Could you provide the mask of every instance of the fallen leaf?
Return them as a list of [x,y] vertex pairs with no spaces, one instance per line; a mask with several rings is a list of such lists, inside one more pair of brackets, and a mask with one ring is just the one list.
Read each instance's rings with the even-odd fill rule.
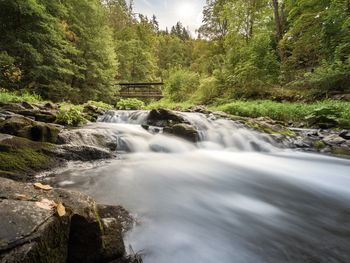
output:
[[46,199],[42,199],[40,202],[36,202],[36,205],[41,208],[47,210],[52,210],[52,209],[57,207],[57,205],[54,201]]
[[61,217],[63,217],[66,213],[66,212],[65,208],[61,202],[57,205],[56,210],[57,210],[57,214]]
[[35,188],[43,190],[48,191],[53,189],[54,188],[49,185],[44,185],[40,183],[34,183],[34,186]]
[[23,194],[15,194],[16,198],[16,200],[24,201],[28,201],[32,200],[32,198],[27,196]]

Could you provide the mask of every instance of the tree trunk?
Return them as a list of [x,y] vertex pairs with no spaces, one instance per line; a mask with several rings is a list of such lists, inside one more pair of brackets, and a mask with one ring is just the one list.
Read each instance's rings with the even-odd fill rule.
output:
[[272,0],[272,2],[274,10],[274,15],[275,19],[276,29],[277,40],[279,41],[281,40],[283,36],[282,29],[282,23],[280,15],[279,6],[278,0]]
[[[282,18],[280,14],[280,10],[278,0],[272,0],[272,5],[273,3],[275,21],[276,27],[276,31],[277,43],[279,44],[280,42],[283,38],[283,23]],[[285,60],[285,56],[283,48],[279,47],[278,46],[278,51],[281,62],[282,62]],[[283,10],[281,11],[282,15],[284,14]]]

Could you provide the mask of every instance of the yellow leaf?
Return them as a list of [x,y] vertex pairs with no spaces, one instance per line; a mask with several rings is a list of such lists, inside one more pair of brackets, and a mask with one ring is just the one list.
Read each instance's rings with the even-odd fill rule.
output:
[[56,210],[57,210],[57,214],[61,217],[63,217],[66,213],[66,212],[65,208],[61,202],[57,205]]
[[16,198],[16,200],[24,201],[28,201],[32,200],[32,198],[22,194],[15,194]]
[[35,188],[43,190],[48,191],[53,189],[54,188],[49,185],[44,185],[40,183],[35,183],[34,186]]
[[40,202],[36,202],[36,205],[41,208],[47,210],[51,210],[56,207],[57,207],[57,205],[54,201],[46,199],[42,199]]

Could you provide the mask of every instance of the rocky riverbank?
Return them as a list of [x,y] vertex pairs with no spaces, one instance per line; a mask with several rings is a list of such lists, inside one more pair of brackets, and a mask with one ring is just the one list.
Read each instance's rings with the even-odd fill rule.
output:
[[[133,262],[132,258],[126,256],[126,252],[123,241],[123,233],[132,225],[132,217],[121,207],[97,204],[92,198],[83,194],[59,189],[51,189],[45,190],[35,188],[33,182],[38,180],[35,176],[39,172],[53,169],[64,165],[68,161],[90,161],[114,157],[116,146],[115,141],[107,134],[102,131],[86,128],[67,128],[56,123],[56,117],[59,111],[57,105],[49,103],[44,105],[23,103],[0,104],[0,262],[87,262]],[[95,120],[102,110],[89,107],[85,112],[87,119]],[[62,204],[66,211],[64,215],[59,215],[54,207],[44,207],[48,203],[53,204]]]
[[[348,158],[350,155],[350,131],[337,129],[323,129],[316,126],[307,128],[299,128],[290,124],[273,120],[269,118],[246,118],[238,116],[234,116],[221,112],[212,112],[203,107],[196,107],[188,109],[188,113],[201,113],[205,115],[210,119],[216,119],[220,118],[229,119],[244,126],[246,128],[270,135],[275,142],[281,147],[294,149],[302,151],[313,152],[318,152],[323,154],[334,155]],[[175,112],[163,109],[151,110],[146,123],[143,127],[149,130],[149,126],[164,127],[164,133],[171,134],[183,138],[192,142],[197,142],[200,138],[198,130],[182,116]]]
[[[0,262],[37,262],[38,257],[43,262],[107,262],[132,262],[132,258],[127,258],[123,240],[123,232],[130,227],[132,220],[128,213],[123,208],[98,204],[91,198],[83,194],[59,189],[42,190],[34,187],[33,183],[39,179],[34,176],[41,172],[64,166],[69,161],[91,161],[115,157],[117,146],[116,134],[104,127],[86,125],[78,128],[64,127],[56,122],[59,105],[51,104],[8,103],[0,105]],[[232,120],[246,128],[267,134],[280,146],[302,150],[345,156],[350,156],[350,133],[346,130],[309,128],[311,129],[290,128],[287,124],[266,118],[253,119],[234,116],[219,112],[211,112],[202,107],[189,109],[189,112],[203,113],[209,119],[223,118]],[[188,120],[184,114],[164,109],[151,110],[141,127],[152,132],[162,132],[193,142],[199,142],[201,135],[195,125]],[[92,106],[86,106],[83,114],[85,119],[95,121],[99,115],[103,114],[105,110]],[[68,213],[61,217],[55,209],[43,209],[40,204],[44,201],[63,205]]]

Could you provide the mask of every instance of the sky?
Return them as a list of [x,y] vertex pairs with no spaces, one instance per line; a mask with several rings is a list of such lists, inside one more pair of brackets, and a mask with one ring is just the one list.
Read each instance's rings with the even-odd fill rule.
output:
[[189,28],[193,35],[195,35],[195,30],[198,29],[201,24],[202,20],[202,11],[205,4],[205,0],[139,0],[134,0],[134,9],[136,13],[141,13],[150,17],[154,14],[159,22],[161,29],[169,28],[169,29],[179,21],[181,21],[184,26]]

